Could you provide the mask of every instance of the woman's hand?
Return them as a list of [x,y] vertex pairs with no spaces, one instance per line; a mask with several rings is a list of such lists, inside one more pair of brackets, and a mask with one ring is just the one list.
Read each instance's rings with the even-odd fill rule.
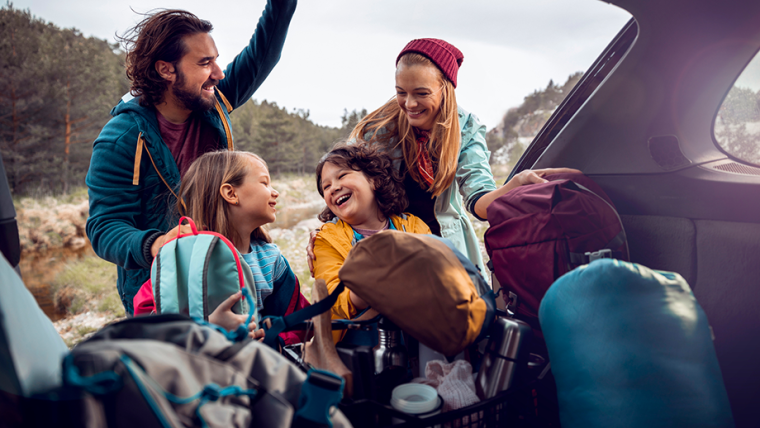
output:
[[[238,326],[246,322],[248,315],[240,314],[236,314],[232,312],[232,308],[236,302],[240,300],[242,296],[241,292],[237,292],[229,297],[216,308],[209,316],[209,322],[219,326],[228,331],[232,331],[238,328]],[[265,333],[263,329],[256,329],[256,323],[252,321],[248,324],[249,338],[254,339],[263,339]]]
[[314,247],[314,243],[319,230],[312,230],[310,233],[310,238],[306,248],[308,266],[312,277],[314,277],[314,266],[313,262],[316,258],[316,257],[313,251]]
[[508,187],[512,182],[512,187],[508,190],[527,184],[538,184],[546,182],[548,181],[542,177],[555,174],[576,173],[582,173],[579,170],[570,168],[546,168],[548,169],[530,170],[524,170],[517,174],[507,183],[502,187]]
[[570,168],[546,168],[548,169],[528,170],[521,171],[513,177],[503,186],[481,197],[476,203],[474,208],[475,212],[480,218],[487,219],[487,208],[494,200],[512,190],[523,185],[534,184],[539,184],[547,182],[545,176],[556,174],[575,173],[582,173],[579,170]]

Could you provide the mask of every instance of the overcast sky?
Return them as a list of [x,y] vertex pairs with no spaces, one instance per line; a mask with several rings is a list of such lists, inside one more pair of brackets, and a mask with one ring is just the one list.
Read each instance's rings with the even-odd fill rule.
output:
[[[496,125],[508,108],[519,105],[527,94],[546,86],[550,79],[561,84],[574,71],[585,71],[631,16],[618,7],[596,0],[472,0],[468,1],[418,0],[300,0],[292,22],[281,60],[268,79],[254,95],[254,99],[274,101],[290,110],[298,108],[311,111],[311,120],[322,125],[338,126],[344,109],[375,109],[394,95],[394,64],[396,56],[410,39],[425,37],[441,38],[457,46],[466,56],[458,77],[457,97],[459,105],[479,116],[489,129]],[[77,27],[83,34],[113,41],[115,32],[121,34],[140,19],[132,10],[145,12],[157,7],[187,9],[215,25],[213,33],[223,64],[228,63],[248,42],[266,1],[196,0],[15,0],[14,7],[29,10],[36,16],[64,28]]]

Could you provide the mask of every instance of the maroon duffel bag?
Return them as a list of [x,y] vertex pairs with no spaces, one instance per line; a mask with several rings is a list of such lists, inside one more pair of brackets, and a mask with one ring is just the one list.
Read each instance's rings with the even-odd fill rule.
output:
[[502,288],[502,296],[510,310],[519,318],[527,322],[540,334],[538,319],[538,309],[545,292],[557,278],[577,267],[599,258],[614,258],[629,261],[626,236],[619,216],[610,199],[597,184],[583,174],[556,174],[545,177],[550,182],[518,187],[497,199],[486,209],[490,226],[485,235],[485,246],[490,259],[488,264]]

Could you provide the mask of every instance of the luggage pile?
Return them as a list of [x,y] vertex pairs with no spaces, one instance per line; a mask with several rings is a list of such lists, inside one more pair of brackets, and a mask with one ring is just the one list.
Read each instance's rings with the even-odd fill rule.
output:
[[[341,281],[395,323],[404,323],[402,329],[426,344],[450,355],[487,336],[487,344],[479,362],[475,351],[468,356],[479,371],[476,384],[481,403],[424,418],[399,412],[375,397],[343,402],[340,408],[359,426],[383,426],[395,420],[410,426],[465,426],[469,427],[536,426],[591,427],[610,426],[734,426],[706,319],[688,286],[678,274],[653,271],[630,262],[624,228],[611,201],[595,183],[581,175],[548,177],[549,183],[521,187],[500,198],[489,207],[490,230],[486,233],[486,243],[509,313],[494,311],[483,318],[478,301],[488,302],[467,281],[439,274],[453,266],[426,237],[408,237],[384,232],[359,243],[341,271]],[[360,367],[362,353],[355,347],[350,353],[352,361]],[[445,333],[425,331],[438,323],[452,338],[442,339]],[[463,347],[446,346],[448,339]],[[431,308],[413,304],[422,300]],[[438,290],[435,295],[425,294],[428,289]],[[438,264],[421,253],[444,262]],[[458,320],[451,329],[447,321]],[[446,315],[435,313],[441,307]],[[387,258],[396,262],[377,262]]]

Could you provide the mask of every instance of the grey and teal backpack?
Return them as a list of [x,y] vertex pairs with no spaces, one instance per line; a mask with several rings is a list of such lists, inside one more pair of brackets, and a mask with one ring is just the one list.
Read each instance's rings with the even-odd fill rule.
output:
[[335,408],[342,395],[343,379],[331,373],[320,371],[305,373],[269,346],[246,338],[235,341],[214,327],[179,314],[167,314],[132,318],[107,326],[69,352],[50,320],[42,311],[13,268],[0,255],[0,416],[0,426],[60,426],[145,428],[152,427],[268,427],[351,426],[343,414]]

